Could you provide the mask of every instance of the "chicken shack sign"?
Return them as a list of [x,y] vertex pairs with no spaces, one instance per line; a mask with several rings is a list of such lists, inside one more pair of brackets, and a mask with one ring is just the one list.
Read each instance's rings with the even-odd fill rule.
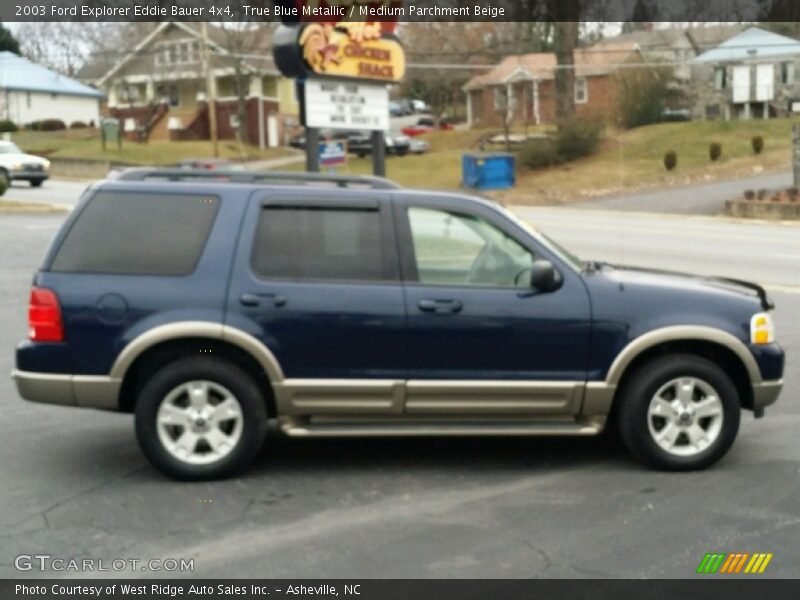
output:
[[283,75],[302,79],[316,76],[388,83],[397,83],[403,79],[406,65],[404,49],[393,32],[396,23],[339,21],[335,22],[316,21],[305,23],[281,26],[275,35],[273,50],[276,64]]

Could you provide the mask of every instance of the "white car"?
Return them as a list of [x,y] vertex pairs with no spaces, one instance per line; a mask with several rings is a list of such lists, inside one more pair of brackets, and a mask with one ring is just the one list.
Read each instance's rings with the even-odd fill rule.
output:
[[34,155],[24,153],[16,144],[6,141],[0,141],[0,180],[4,180],[7,188],[12,180],[24,180],[29,182],[32,187],[39,187],[49,177],[50,161]]

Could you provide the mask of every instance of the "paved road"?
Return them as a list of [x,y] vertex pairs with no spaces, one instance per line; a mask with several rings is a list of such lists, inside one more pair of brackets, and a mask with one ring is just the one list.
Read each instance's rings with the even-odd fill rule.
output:
[[[776,554],[765,576],[800,576],[800,462],[798,393],[800,389],[800,301],[797,263],[767,253],[799,256],[800,228],[695,219],[668,219],[630,214],[618,218],[625,231],[625,261],[751,277],[776,284],[778,335],[790,355],[783,400],[757,422],[746,412],[737,443],[723,462],[705,473],[667,474],[641,469],[612,441],[602,439],[270,440],[248,474],[228,482],[185,484],[168,481],[148,466],[137,449],[130,417],[30,404],[19,400],[8,378],[0,378],[0,473],[0,577],[19,576],[12,566],[15,554],[36,552],[69,557],[193,557],[196,575],[262,577],[690,577],[707,551],[762,551]],[[25,335],[25,301],[31,275],[63,216],[0,216],[0,236],[4,241],[0,277],[0,374],[11,370],[13,343]],[[617,260],[616,217],[562,209],[533,209],[524,213],[584,255]]]
[[723,213],[725,200],[739,196],[749,189],[755,190],[788,187],[792,185],[792,172],[781,173],[761,175],[726,181],[669,188],[595,199],[574,204],[578,207],[588,209],[605,209],[627,211],[639,211],[665,213],[702,214],[710,215]]
[[582,208],[518,207],[516,211],[581,258],[607,261],[618,264],[640,264],[659,268],[674,269],[706,275],[720,275],[754,280],[776,290],[794,286],[800,292],[800,223],[782,224],[743,221],[718,217],[694,217],[611,211],[588,211]]
[[80,196],[91,182],[85,181],[54,179],[50,179],[39,188],[32,188],[27,183],[18,181],[13,184],[0,199],[31,203],[59,204],[73,206],[78,202]]

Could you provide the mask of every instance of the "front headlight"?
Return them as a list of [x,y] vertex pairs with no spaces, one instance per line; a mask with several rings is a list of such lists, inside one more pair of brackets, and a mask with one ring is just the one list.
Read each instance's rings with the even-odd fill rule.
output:
[[22,170],[24,168],[23,167],[22,163],[15,163],[11,164],[11,170],[16,171]]
[[772,343],[775,337],[774,330],[774,325],[770,315],[765,312],[761,312],[752,316],[750,323],[750,335],[751,343],[755,345],[762,345]]
[[51,165],[50,161],[48,160],[44,160],[42,164],[43,164],[44,171],[45,170],[49,170]]

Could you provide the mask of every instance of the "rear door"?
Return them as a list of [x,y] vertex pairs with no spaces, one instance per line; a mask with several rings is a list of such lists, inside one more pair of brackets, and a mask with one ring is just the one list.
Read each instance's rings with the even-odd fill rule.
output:
[[285,382],[281,385],[284,413],[304,412],[388,411],[400,406],[393,400],[405,374],[403,362],[405,319],[402,288],[400,284],[390,205],[364,192],[299,189],[290,191],[257,193],[251,200],[239,244],[228,300],[228,323],[256,336],[272,351],[284,372]]

